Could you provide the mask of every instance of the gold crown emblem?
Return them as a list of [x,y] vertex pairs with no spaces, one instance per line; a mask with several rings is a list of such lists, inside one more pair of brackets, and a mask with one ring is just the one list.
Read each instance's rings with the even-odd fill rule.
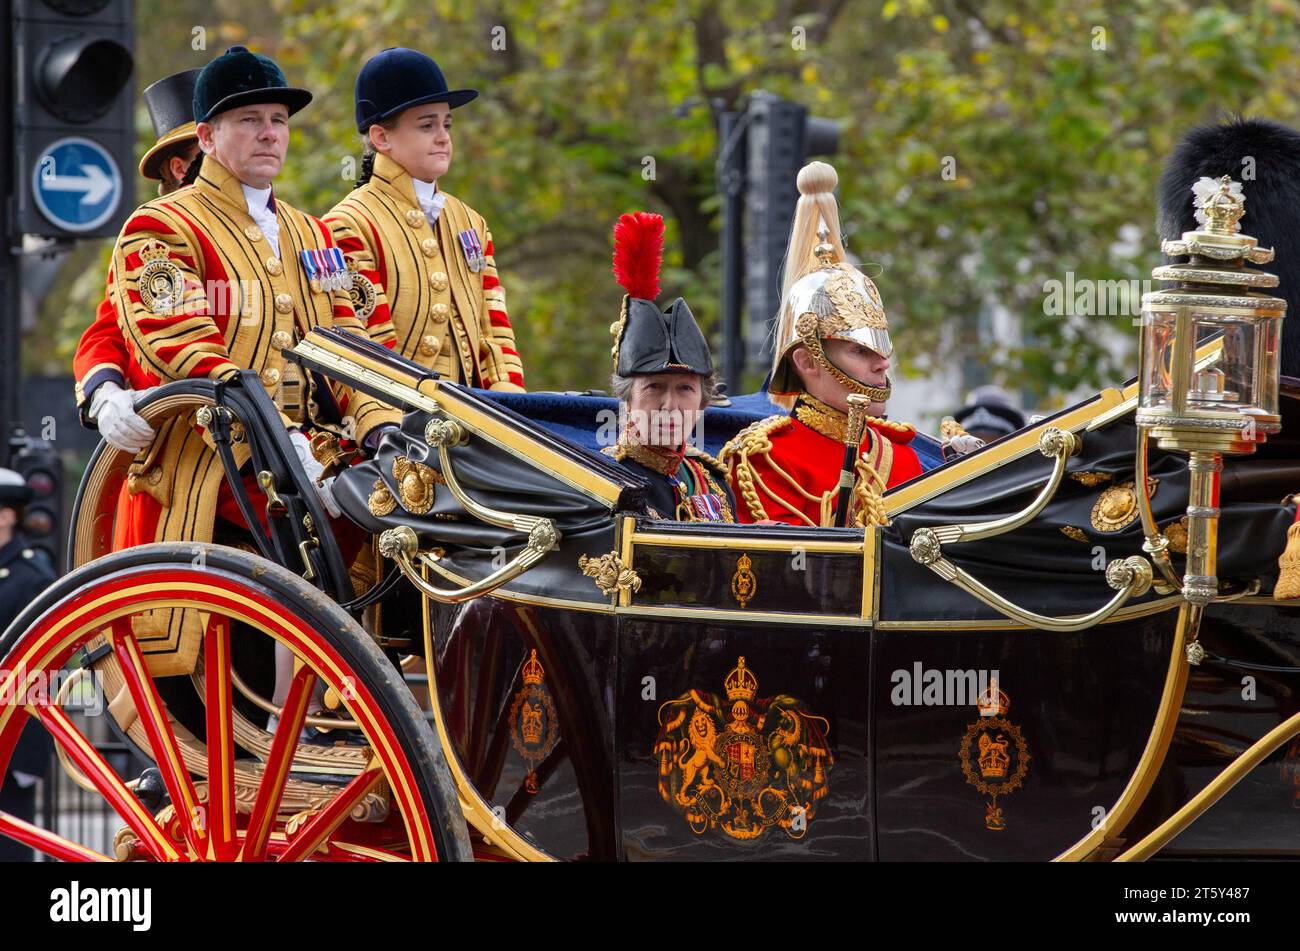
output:
[[729,701],[743,700],[747,702],[752,701],[756,695],[758,688],[758,682],[756,677],[745,665],[745,659],[742,655],[738,661],[738,665],[728,674],[724,682],[727,697]]
[[977,706],[982,716],[1004,716],[1009,709],[1010,701],[1008,695],[999,688],[998,678],[992,677],[984,691],[977,696]]
[[536,745],[540,743],[542,739],[543,730],[542,709],[540,705],[535,706],[527,701],[523,704],[521,730],[525,744]]
[[522,670],[524,683],[526,685],[537,685],[542,683],[544,678],[544,667],[537,661],[536,654],[536,649],[532,649],[529,660],[525,663]]
[[143,244],[139,251],[139,255],[142,261],[147,263],[153,261],[166,260],[169,253],[167,247],[163,243],[153,239],[150,239]]
[[993,740],[986,734],[982,734],[979,741],[980,753],[978,759],[981,775],[986,779],[1001,779],[1005,777],[1010,764],[1010,757],[1007,752],[1008,742],[1000,733]]
[[[741,571],[748,571],[752,566],[752,562],[747,554],[742,554],[737,563],[737,569]],[[742,659],[742,667],[743,665],[743,657]]]

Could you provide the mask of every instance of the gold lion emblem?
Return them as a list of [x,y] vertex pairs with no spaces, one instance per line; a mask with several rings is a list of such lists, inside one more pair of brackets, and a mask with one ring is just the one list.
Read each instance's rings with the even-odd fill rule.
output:
[[787,695],[758,699],[758,679],[742,656],[724,681],[725,703],[716,695],[693,690],[660,706],[660,729],[654,750],[659,762],[659,790],[665,802],[683,815],[696,836],[712,829],[739,841],[757,840],[773,827],[781,827],[792,840],[804,838],[818,804],[828,793],[827,776],[834,763],[828,742],[829,722],[809,712],[799,700]]

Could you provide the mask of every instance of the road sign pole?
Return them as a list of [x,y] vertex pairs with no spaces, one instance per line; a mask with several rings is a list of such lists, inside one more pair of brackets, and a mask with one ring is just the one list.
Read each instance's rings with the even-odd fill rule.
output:
[[[0,427],[4,428],[0,441],[0,466],[8,467],[10,459],[9,435],[13,432],[19,418],[18,394],[21,375],[21,352],[19,336],[21,332],[21,237],[16,226],[17,211],[15,201],[17,176],[14,167],[14,152],[6,134],[6,145],[0,151],[0,185],[3,189],[3,220],[0,224]],[[7,133],[12,131],[15,90],[12,44],[7,40],[0,45],[0,124]],[[11,23],[11,0],[0,0],[0,22]]]

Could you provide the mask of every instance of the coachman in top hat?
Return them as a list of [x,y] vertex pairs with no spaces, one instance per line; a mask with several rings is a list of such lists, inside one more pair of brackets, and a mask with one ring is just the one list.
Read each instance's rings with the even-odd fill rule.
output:
[[[118,318],[113,292],[114,275],[110,268],[104,297],[97,309],[95,318],[81,337],[73,362],[76,397],[82,425],[97,428],[106,441],[115,447],[134,453],[144,448],[156,435],[148,423],[133,410],[136,397],[156,382],[139,363],[131,359]],[[138,169],[143,178],[158,182],[158,196],[166,196],[181,187],[199,153],[199,142],[192,115],[194,87],[201,70],[191,69],[159,79],[142,93],[154,127],[156,140],[142,158]]]

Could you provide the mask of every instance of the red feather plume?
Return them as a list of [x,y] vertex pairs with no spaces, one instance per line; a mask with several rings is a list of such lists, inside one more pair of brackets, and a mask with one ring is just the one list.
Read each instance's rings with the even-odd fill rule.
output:
[[663,253],[664,222],[661,215],[637,211],[621,215],[614,227],[613,271],[619,283],[630,297],[655,301],[659,293],[659,276]]

